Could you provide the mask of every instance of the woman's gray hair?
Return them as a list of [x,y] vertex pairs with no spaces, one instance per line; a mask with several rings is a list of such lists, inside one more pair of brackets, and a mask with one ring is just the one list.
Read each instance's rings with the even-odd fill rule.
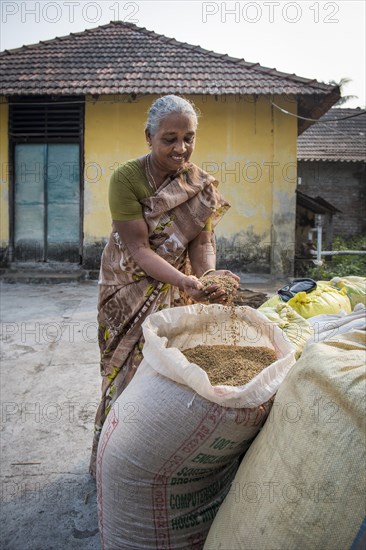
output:
[[148,111],[148,116],[146,124],[146,128],[150,135],[154,135],[158,130],[162,120],[169,115],[175,113],[191,116],[195,119],[196,125],[198,124],[198,117],[199,115],[192,103],[187,100],[175,95],[166,95],[155,100]]

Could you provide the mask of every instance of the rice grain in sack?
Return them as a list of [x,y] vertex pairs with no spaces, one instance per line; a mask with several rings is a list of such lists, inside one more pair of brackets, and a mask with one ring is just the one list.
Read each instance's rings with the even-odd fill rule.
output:
[[[280,330],[254,309],[247,307],[230,308],[217,305],[205,306],[197,305],[168,309],[150,316],[143,324],[145,342],[143,350],[144,358],[131,382],[115,403],[105,422],[99,444],[97,464],[98,510],[102,547],[106,550],[167,550],[190,549],[201,550],[214,517],[229,489],[238,467],[240,457],[244,454],[265,421],[272,403],[271,399],[294,362],[294,352]],[[243,387],[212,386],[205,371],[187,360],[180,351],[200,345],[222,345],[263,346],[276,351],[277,359]]]
[[354,330],[323,342],[308,345],[278,391],[269,416],[264,427],[246,454],[238,470],[229,493],[215,518],[203,550],[360,550],[365,547],[365,513],[366,478],[365,403],[366,375],[365,371],[366,331]]

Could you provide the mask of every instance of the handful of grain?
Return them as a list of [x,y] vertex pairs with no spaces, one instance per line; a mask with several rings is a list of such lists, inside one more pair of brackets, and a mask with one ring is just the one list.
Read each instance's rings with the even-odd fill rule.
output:
[[228,298],[228,303],[231,304],[236,291],[238,286],[237,281],[233,277],[225,275],[216,275],[208,276],[210,275],[202,277],[199,279],[202,284],[204,289],[208,287],[213,285],[217,285],[220,289],[224,290]]
[[206,372],[212,385],[222,385],[241,386],[247,383],[265,368],[275,361],[277,358],[275,351],[266,347],[247,347],[227,345],[221,345],[209,346],[199,345],[199,346],[182,351],[185,357],[191,362],[196,364]]

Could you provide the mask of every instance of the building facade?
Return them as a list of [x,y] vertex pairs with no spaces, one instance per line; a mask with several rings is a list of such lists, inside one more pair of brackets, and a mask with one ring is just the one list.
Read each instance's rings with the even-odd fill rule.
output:
[[309,124],[300,117],[320,117],[339,97],[339,89],[219,54],[173,40],[127,23],[112,23],[105,26],[0,54],[0,70],[3,77],[0,90],[1,138],[1,247],[3,264],[30,262],[76,262],[86,269],[96,269],[111,226],[107,196],[110,176],[117,165],[147,152],[144,128],[148,108],[156,97],[169,93],[179,94],[194,102],[201,113],[193,161],[218,179],[221,191],[232,206],[217,228],[218,265],[239,271],[269,273],[283,275],[292,273],[295,243],[297,164],[297,137]]

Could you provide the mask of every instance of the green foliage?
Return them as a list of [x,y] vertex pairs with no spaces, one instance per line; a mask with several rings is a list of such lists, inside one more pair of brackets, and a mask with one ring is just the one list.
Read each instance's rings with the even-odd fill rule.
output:
[[[366,277],[366,254],[364,255],[333,256],[331,260],[327,259],[323,260],[323,265],[311,267],[307,271],[306,276],[318,280],[328,280],[337,276],[342,277],[352,275]],[[353,250],[366,251],[366,236],[354,237],[347,239],[338,236],[333,239],[333,250]]]

